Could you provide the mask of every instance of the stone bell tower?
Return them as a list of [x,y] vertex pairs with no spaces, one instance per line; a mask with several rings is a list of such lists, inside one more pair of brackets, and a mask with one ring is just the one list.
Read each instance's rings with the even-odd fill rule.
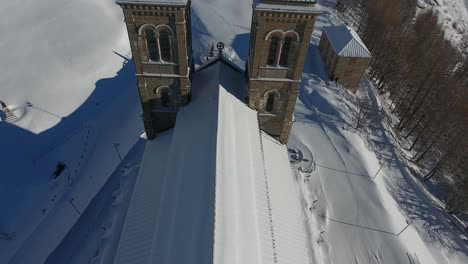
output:
[[292,116],[297,98],[304,65],[314,25],[315,19],[320,13],[315,1],[311,0],[254,0],[250,42],[250,50],[248,66],[249,81],[248,102],[249,106],[259,112],[259,124],[261,129],[283,143],[287,143],[292,122]]
[[135,66],[138,87],[143,111],[143,120],[148,139],[153,139],[157,133],[172,128],[175,124],[176,117],[178,110],[189,102],[191,91],[191,74],[193,70],[191,35],[190,0],[117,0],[116,3],[120,5],[123,10]]

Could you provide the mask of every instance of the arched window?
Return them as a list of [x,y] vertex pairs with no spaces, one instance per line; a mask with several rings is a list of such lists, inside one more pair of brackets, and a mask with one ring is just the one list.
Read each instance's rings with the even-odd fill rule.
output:
[[291,48],[292,42],[292,38],[288,36],[286,38],[285,36],[284,42],[282,46],[281,54],[280,58],[279,65],[283,67],[287,67],[288,65],[288,60]]
[[166,29],[162,29],[159,33],[159,39],[161,54],[162,60],[168,62],[172,60],[171,51],[170,34]]
[[266,40],[270,39],[270,43],[268,55],[267,60],[267,65],[277,67],[279,66],[284,67],[288,67],[288,62],[291,56],[291,53],[295,54],[295,50],[300,40],[300,37],[298,33],[292,30],[285,31],[278,29],[271,31],[266,35],[265,41]]
[[268,94],[266,106],[265,111],[270,113],[272,112],[274,108],[275,98],[275,93],[272,92]]
[[156,26],[149,24],[147,24],[140,27],[139,32],[140,35],[144,34],[144,36],[146,43],[148,57],[149,61],[158,62],[172,62],[173,60],[172,52],[173,32],[169,26],[165,25],[160,25]]
[[164,107],[169,107],[170,105],[170,96],[169,89],[162,89],[161,94],[161,105]]
[[271,39],[268,56],[267,63],[267,65],[273,66],[277,66],[276,63],[276,57],[277,55],[280,42],[280,38],[276,36],[273,36]]
[[159,61],[159,53],[158,46],[157,42],[156,35],[155,31],[152,29],[148,29],[145,31],[146,47],[147,45],[148,56],[150,61]]

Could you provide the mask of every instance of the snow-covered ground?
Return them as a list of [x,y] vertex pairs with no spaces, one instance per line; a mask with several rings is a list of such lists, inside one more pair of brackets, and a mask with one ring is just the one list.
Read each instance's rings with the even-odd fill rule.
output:
[[[357,109],[354,98],[331,82],[326,74],[317,46],[320,28],[332,23],[330,10],[324,6],[324,14],[318,19],[302,82],[302,86],[295,111],[295,121],[288,145],[293,150],[297,150],[301,161],[295,165],[302,170],[301,175],[305,180],[301,189],[308,205],[308,215],[312,242],[317,263],[348,263],[352,260],[357,263],[468,263],[468,249],[465,243],[446,220],[443,214],[420,189],[399,158],[379,118],[369,134],[352,129],[356,122]],[[357,96],[369,98],[377,111],[379,104],[368,81],[364,79]],[[405,231],[408,220],[411,224]]]
[[431,8],[435,11],[439,18],[439,21],[443,27],[447,38],[451,40],[455,45],[460,46],[463,51],[467,51],[468,47],[468,0],[418,0],[418,7],[422,8],[422,10]]
[[[92,230],[86,241],[66,236],[82,214],[94,219],[94,214],[102,214],[105,228],[107,219],[118,220],[111,229],[119,233],[124,209],[101,210],[94,198],[97,193],[109,202],[116,182],[115,168],[123,168],[131,161],[135,174],[141,153],[136,150],[122,164],[118,155],[124,156],[140,138],[142,125],[133,65],[128,59],[130,52],[122,11],[112,0],[61,1],[57,0],[4,1],[0,13],[1,51],[0,99],[12,107],[19,119],[12,123],[0,122],[0,170],[0,262],[25,263],[42,263],[65,237],[62,247],[65,252],[80,247],[83,258],[98,263],[103,255],[116,251],[115,240],[99,255],[100,241],[117,236],[101,229],[102,221],[80,220],[82,227],[74,226],[76,234],[83,230]],[[300,188],[304,195],[313,256],[317,263],[429,263],[468,263],[466,246],[406,171],[404,165],[397,160],[388,160],[396,156],[383,129],[368,137],[349,128],[355,109],[348,95],[342,93],[326,78],[315,46],[311,46],[296,111],[296,118],[289,146],[303,151],[302,165],[308,170],[314,158],[316,168],[310,173],[299,173],[307,180]],[[202,53],[213,43],[223,41],[234,49],[240,59],[247,59],[252,0],[193,0],[194,52]],[[466,29],[466,3],[461,0],[439,0],[453,19]],[[317,41],[322,26],[332,23],[327,1],[322,2],[326,12],[319,18],[313,41]],[[49,258],[49,263],[63,263],[78,255],[55,253]],[[51,179],[58,161],[62,161],[68,166],[56,180]],[[394,236],[405,227],[407,218],[414,223],[398,237]],[[374,181],[370,178],[379,170],[381,162],[386,164]],[[368,86],[363,94],[376,100]],[[97,209],[85,213],[89,203]],[[447,17],[447,26],[452,26]]]
[[[112,0],[100,1],[65,1],[53,0],[39,1],[25,0],[21,1],[3,1],[0,11],[1,51],[0,99],[14,108],[18,118],[12,123],[0,122],[1,169],[0,180],[0,234],[0,262],[25,263],[42,262],[59,243],[115,169],[120,163],[119,155],[124,156],[139,138],[142,128],[133,64],[128,60],[129,48],[121,10]],[[59,160],[67,167],[55,181],[52,176]]]

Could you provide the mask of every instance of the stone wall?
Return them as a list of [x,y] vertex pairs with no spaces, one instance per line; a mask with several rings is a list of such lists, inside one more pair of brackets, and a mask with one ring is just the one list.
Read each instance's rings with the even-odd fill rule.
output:
[[357,93],[356,92],[359,86],[360,81],[367,68],[369,62],[369,58],[356,58],[342,57],[338,57],[338,61],[335,69],[333,75],[334,79],[338,78],[337,83],[341,85],[346,88],[353,93]]
[[[155,138],[155,133],[168,129],[174,126],[177,112],[179,108],[188,103],[191,91],[191,73],[189,69],[193,68],[192,62],[191,49],[190,8],[190,0],[187,6],[176,5],[172,6],[163,6],[143,4],[121,4],[123,11],[137,76],[138,86],[143,112],[143,118],[148,139]],[[162,25],[169,27],[173,34],[170,42],[172,53],[172,61],[168,62],[157,62],[149,60],[145,39],[142,28],[149,25],[154,27]],[[163,86],[167,86],[170,90],[170,107],[163,107],[161,103],[161,95],[156,93],[156,89]]]
[[[310,41],[314,26],[316,14],[303,14],[295,12],[278,12],[271,10],[254,10],[252,21],[250,50],[249,67],[249,106],[259,112],[259,124],[261,129],[279,140],[283,143],[287,142],[291,126],[292,117],[299,90],[299,86]],[[286,67],[267,66],[267,60],[271,39],[268,38],[269,34],[279,34],[295,36],[299,36],[299,42],[292,43]],[[266,112],[267,93],[275,90],[279,95],[275,100],[273,112]],[[293,31],[297,33],[290,33]]]
[[[260,128],[272,136],[278,139],[282,142],[286,142],[288,137],[292,118],[292,115],[298,94],[299,88],[299,82],[287,81],[276,81],[251,80],[250,85],[250,98],[253,99],[248,101],[251,102],[250,107],[257,110],[259,113],[259,122]],[[267,113],[266,109],[267,101],[269,93],[275,93],[275,98],[272,111]]]

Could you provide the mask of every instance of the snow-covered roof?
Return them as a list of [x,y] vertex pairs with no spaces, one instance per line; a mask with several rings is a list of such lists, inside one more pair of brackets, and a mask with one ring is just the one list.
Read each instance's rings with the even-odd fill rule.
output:
[[339,26],[329,26],[323,28],[323,33],[326,34],[331,45],[336,54],[340,56],[347,57],[370,58],[371,54],[357,33],[351,28],[348,26],[343,25]]
[[179,263],[214,263],[219,264],[264,263],[293,263],[309,263],[305,230],[298,196],[287,156],[286,147],[259,130],[257,112],[246,106],[238,97],[246,84],[242,73],[223,60],[219,59],[195,73],[193,81],[193,97],[191,103],[181,110],[178,114],[175,128],[158,136],[155,140],[148,142],[120,240],[114,263],[156,263],[160,264]]
[[116,0],[116,3],[119,4],[135,4],[154,5],[186,5],[188,0]]

